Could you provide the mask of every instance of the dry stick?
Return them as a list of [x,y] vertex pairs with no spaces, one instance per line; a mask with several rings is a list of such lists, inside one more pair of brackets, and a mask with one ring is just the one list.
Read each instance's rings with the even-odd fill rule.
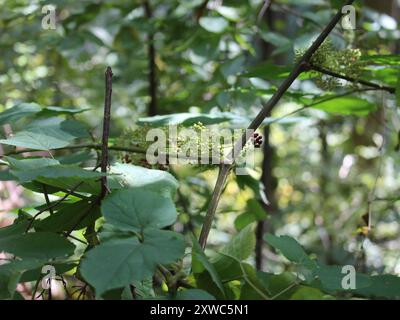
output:
[[[107,172],[108,163],[109,159],[108,142],[110,131],[111,98],[112,92],[112,77],[113,75],[111,67],[107,67],[105,74],[105,101],[104,106],[103,129],[102,141],[101,170],[102,174]],[[108,190],[107,185],[107,177],[105,174],[101,179],[101,190],[100,199],[103,199],[106,195]]]
[[[340,9],[311,46],[297,63],[290,74],[280,86],[272,97],[264,106],[248,127],[248,130],[256,130],[262,123],[265,118],[272,110],[276,105],[284,94],[301,73],[302,73],[314,54],[322,44],[343,16],[342,10]],[[228,157],[229,161],[222,164],[220,166],[218,177],[213,193],[210,205],[207,211],[199,239],[200,246],[204,251],[216,209],[222,193],[223,188],[235,158],[245,146],[250,137],[245,133],[237,142]],[[343,5],[350,5],[356,0],[347,0]]]
[[349,81],[349,82],[356,83],[381,90],[383,90],[388,92],[394,94],[396,90],[396,88],[375,83],[360,79],[357,79],[349,76],[343,75],[327,69],[311,64],[307,64],[307,69],[316,71],[333,77]]
[[[109,162],[109,150],[108,143],[110,132],[111,107],[112,85],[112,79],[113,75],[111,67],[108,66],[105,73],[105,98],[104,105],[103,126],[102,139],[101,158],[100,165],[101,171],[104,175],[100,179],[101,190],[98,198],[94,200],[92,204],[88,208],[82,215],[74,225],[66,234],[68,237],[75,228],[91,211],[96,205],[100,205],[102,200],[104,199],[108,192],[107,181],[107,177],[106,175]],[[95,230],[95,221],[86,227],[85,237],[89,244],[89,248],[93,247],[99,243]]]

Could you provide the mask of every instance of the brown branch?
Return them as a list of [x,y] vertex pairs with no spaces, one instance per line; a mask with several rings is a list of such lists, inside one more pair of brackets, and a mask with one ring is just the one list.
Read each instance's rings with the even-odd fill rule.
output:
[[[101,166],[101,172],[106,174],[109,160],[108,142],[110,131],[110,120],[111,106],[112,84],[112,77],[113,75],[111,67],[107,67],[105,74],[105,98],[104,107],[103,128],[102,143]],[[105,175],[101,177],[101,191],[100,198],[102,199],[106,196],[107,192],[107,176]]]
[[[148,116],[153,116],[157,114],[157,92],[156,69],[156,65],[155,61],[156,55],[154,43],[154,34],[152,30],[148,32],[147,39],[148,45],[147,43],[148,57],[148,66],[149,70],[148,77],[149,91],[150,101],[148,107]],[[147,0],[143,3],[146,16],[150,21],[153,16],[152,8]]]
[[[341,8],[328,24],[311,46],[297,63],[289,75],[279,87],[275,93],[264,106],[248,127],[249,130],[257,130],[265,118],[277,104],[285,93],[301,73],[305,70],[305,66],[309,63],[312,57],[338,23],[343,16]],[[220,166],[220,169],[216,185],[215,186],[211,202],[208,208],[199,239],[200,246],[204,249],[205,248],[208,236],[211,226],[225,182],[236,157],[239,155],[241,150],[243,149],[250,137],[245,133],[237,142],[231,152],[227,163]],[[356,0],[347,0],[343,5],[350,5]]]
[[386,91],[392,94],[396,93],[396,88],[388,86],[382,85],[368,81],[360,79],[356,79],[356,78],[341,74],[312,64],[308,64],[307,69],[316,71],[323,74],[330,76],[348,81],[353,83],[357,83],[365,86],[377,89]]

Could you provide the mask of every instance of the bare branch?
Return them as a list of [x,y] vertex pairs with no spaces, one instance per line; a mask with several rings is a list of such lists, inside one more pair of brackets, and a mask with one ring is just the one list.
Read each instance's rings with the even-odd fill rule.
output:
[[396,88],[382,85],[367,81],[366,80],[358,79],[348,76],[340,74],[330,70],[312,64],[308,64],[307,67],[308,69],[316,71],[326,75],[345,80],[353,83],[357,83],[369,87],[377,89],[386,91],[392,94],[394,94],[396,90]]
[[[109,134],[110,126],[111,100],[112,92],[112,77],[113,75],[111,67],[107,67],[105,74],[105,101],[104,106],[103,129],[102,141],[101,170],[102,173],[106,173],[109,160],[108,145]],[[101,194],[100,198],[103,199],[107,193],[107,178],[105,174],[101,179]]]

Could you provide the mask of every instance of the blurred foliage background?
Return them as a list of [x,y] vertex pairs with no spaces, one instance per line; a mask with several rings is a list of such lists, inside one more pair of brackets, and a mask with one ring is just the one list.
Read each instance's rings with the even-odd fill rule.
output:
[[[178,0],[125,1],[119,0],[97,1],[76,1],[0,0],[0,112],[22,102],[34,101],[44,106],[58,106],[76,108],[90,108],[89,112],[75,115],[95,129],[92,133],[97,140],[101,134],[105,68],[110,65],[114,71],[111,136],[118,137],[131,127],[133,131],[139,117],[187,112],[214,113],[224,111],[234,113],[243,121],[235,126],[247,124],[269,98],[295,60],[297,51],[307,47],[342,4],[341,0],[274,0],[269,7],[261,0],[190,1]],[[249,223],[257,221],[257,249],[249,261],[264,271],[279,272],[288,268],[287,261],[277,255],[261,238],[265,232],[293,236],[310,252],[327,264],[355,264],[359,270],[400,274],[399,173],[399,144],[400,116],[395,96],[383,91],[359,92],[352,95],[367,102],[367,107],[359,112],[341,108],[340,102],[333,101],[321,108],[305,108],[291,115],[287,115],[319,98],[334,93],[338,94],[354,89],[346,83],[325,88],[321,83],[325,80],[316,74],[297,81],[270,117],[285,117],[259,132],[264,135],[264,146],[257,154],[257,166],[246,176],[230,176],[210,237],[208,250],[210,254],[231,239],[232,235]],[[400,31],[399,26],[400,4],[398,0],[374,1],[357,1],[357,30],[343,30],[339,25],[330,37],[333,50],[360,49],[363,57],[398,54],[400,49]],[[196,168],[189,166],[170,167],[180,183],[177,199],[180,215],[175,230],[198,234],[215,182],[217,170]],[[35,193],[21,190],[10,182],[2,182],[1,187],[1,218],[5,224],[15,216],[15,208],[23,203],[31,205],[39,201]],[[395,58],[387,65],[375,60],[362,70],[362,78],[396,87],[399,77],[400,60]],[[56,7],[56,29],[43,30],[41,22],[45,14],[42,9],[46,4]],[[13,131],[12,125],[4,125],[2,131],[3,137]],[[371,229],[367,229],[369,216]]]

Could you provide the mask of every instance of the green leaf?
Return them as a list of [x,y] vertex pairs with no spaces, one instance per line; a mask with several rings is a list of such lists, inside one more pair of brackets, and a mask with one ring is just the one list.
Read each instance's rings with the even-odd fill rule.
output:
[[292,40],[288,39],[288,38],[281,35],[281,34],[269,31],[264,31],[260,30],[260,35],[263,40],[274,45],[274,46],[278,48],[279,49],[275,52],[285,52],[292,48]]
[[289,260],[296,263],[303,265],[307,267],[312,268],[316,267],[315,261],[311,260],[306,253],[300,244],[294,239],[288,236],[282,236],[278,237],[271,234],[265,234],[264,239],[268,244],[277,249]]
[[53,165],[49,166],[38,167],[37,169],[11,170],[11,173],[21,182],[27,182],[35,180],[44,183],[55,186],[63,187],[72,185],[78,182],[90,180],[95,180],[99,178],[105,174],[102,173],[84,169],[80,167],[71,165]]
[[173,201],[169,198],[164,197],[154,192],[137,188],[130,188],[115,191],[104,199],[101,206],[101,211],[107,222],[122,231],[127,231],[140,232],[147,228],[161,228],[169,226],[175,222],[177,214]]
[[116,239],[103,243],[91,250],[87,252],[82,262],[80,270],[83,276],[96,290],[96,294],[99,296],[108,290],[123,287],[135,281],[140,281],[152,276],[158,264],[166,264],[174,262],[184,254],[185,244],[183,237],[175,232],[153,229],[144,231],[144,241],[140,242],[137,238],[120,239]]
[[[20,281],[21,282],[26,282],[37,281],[37,279],[41,276],[45,276],[42,272],[42,266],[48,263],[41,263],[36,267],[31,267],[26,269],[21,276]],[[51,266],[55,267],[56,275],[61,275],[75,268],[77,265],[73,263],[57,263],[51,262]]]
[[216,269],[222,278],[224,280],[225,280],[231,277],[236,279],[237,275],[243,274],[237,262],[232,259],[232,257],[240,261],[242,261],[246,259],[253,253],[255,245],[255,235],[251,224],[240,231],[237,235],[233,237],[229,243],[222,248],[221,253],[216,256],[212,261]]
[[0,251],[4,251],[15,255],[22,258],[50,259],[60,257],[66,257],[73,254],[75,247],[73,244],[60,235],[48,232],[37,232],[33,233],[30,233],[8,236],[0,238]]
[[43,116],[48,117],[60,115],[72,115],[82,113],[86,111],[90,110],[90,108],[79,109],[73,108],[65,108],[57,106],[49,106],[44,108],[39,112],[38,116]]
[[39,105],[35,103],[22,103],[17,105],[16,105],[11,108],[4,111],[0,113],[0,125],[3,125],[8,123],[12,123],[24,117],[30,116],[40,111],[41,109]]
[[37,158],[17,159],[12,157],[6,156],[8,157],[4,157],[4,158],[8,163],[11,169],[13,170],[22,171],[26,170],[27,171],[44,167],[46,167],[54,165],[58,165],[60,163],[56,160],[51,158]]
[[229,24],[227,20],[221,17],[200,17],[199,22],[200,26],[204,28],[206,30],[212,33],[220,33],[224,31],[228,26]]
[[7,139],[1,139],[0,143],[8,145],[36,150],[43,150],[47,151],[53,149],[63,148],[70,144],[74,139],[88,136],[86,129],[83,125],[78,122],[70,120],[65,120],[58,123],[48,123],[46,118],[46,122],[35,122],[28,127],[25,131],[21,131],[12,136]]
[[101,216],[99,208],[86,200],[82,200],[71,204],[64,204],[61,208],[51,215],[44,219],[34,223],[35,230],[42,231],[49,231],[53,232],[70,231],[73,227],[75,231],[84,228],[93,223]]
[[154,117],[139,118],[137,122],[139,124],[147,124],[156,127],[180,124],[187,127],[199,122],[204,123],[202,124],[206,125],[216,124],[224,122],[229,121],[233,118],[231,113],[223,112],[221,113],[212,114],[198,113],[178,113],[166,115],[152,116]]
[[290,298],[290,300],[326,300],[328,296],[326,295],[318,289],[310,287],[304,286],[299,286],[298,288]]
[[249,68],[249,70],[243,74],[244,77],[251,78],[255,77],[267,80],[274,80],[283,79],[287,77],[290,73],[291,71],[291,67],[289,66],[277,65],[269,61],[267,61],[253,67]]
[[95,157],[93,153],[89,151],[81,151],[83,152],[72,153],[68,155],[64,156],[57,157],[57,159],[60,163],[65,165],[76,164],[80,164],[85,162],[86,161],[91,160]]
[[26,221],[18,223],[15,222],[11,225],[4,227],[0,228],[0,238],[3,238],[16,235],[20,235],[20,234],[24,233],[27,227],[29,222]]
[[361,57],[361,61],[365,61],[366,62],[370,65],[383,65],[400,66],[400,55],[364,55]]
[[217,6],[217,8],[215,10],[222,16],[229,20],[234,21],[236,22],[240,20],[240,13],[238,9],[233,7],[224,6],[220,5],[222,6]]
[[169,173],[165,171],[153,169],[149,169],[142,167],[129,164],[116,163],[110,167],[109,172],[114,175],[109,177],[108,182],[109,189],[116,189],[134,187],[152,191],[166,197],[174,198],[177,189],[179,185],[178,181]]
[[36,268],[42,265],[43,261],[38,260],[34,259],[26,259],[24,260],[13,260],[5,264],[0,265],[0,299],[8,299],[12,297],[16,290],[17,285],[21,280],[21,276],[24,271]]
[[285,300],[290,299],[291,295],[296,291],[298,280],[294,274],[290,272],[286,272],[279,274],[274,274],[263,272],[257,272],[258,279],[262,282],[270,296],[275,300]]
[[364,288],[358,288],[358,284],[356,281],[357,287],[354,293],[360,294],[364,296],[371,297],[379,298],[400,299],[400,277],[388,274],[386,275],[371,276],[369,279],[370,281],[370,285]]
[[257,200],[251,199],[249,200],[248,200],[246,208],[244,213],[240,215],[236,218],[234,223],[237,230],[241,230],[242,229],[253,222],[262,220],[266,218],[266,213]]
[[319,103],[313,104],[312,107],[318,109],[323,110],[329,112],[347,115],[366,115],[373,111],[377,108],[375,104],[363,99],[356,97],[349,96],[347,97],[343,97]]
[[189,289],[187,290],[178,291],[178,292],[175,297],[175,300],[215,300],[215,297],[214,297],[205,291],[204,290],[196,289]]
[[[322,288],[328,291],[345,291],[342,286],[342,280],[347,275],[342,273],[342,266],[320,266],[314,270],[314,274],[318,277],[322,284]],[[367,287],[371,285],[371,281],[369,276],[361,273],[356,273],[356,286],[358,289]]]
[[201,249],[197,240],[193,235],[192,240],[193,245],[192,250],[192,270],[193,274],[202,273],[205,271],[209,274],[212,280],[218,288],[223,296],[225,296],[225,291],[221,280],[215,268],[209,261]]
[[245,59],[243,56],[239,56],[234,59],[224,62],[221,66],[221,72],[224,77],[227,78],[232,75],[235,75],[242,71],[243,66]]

